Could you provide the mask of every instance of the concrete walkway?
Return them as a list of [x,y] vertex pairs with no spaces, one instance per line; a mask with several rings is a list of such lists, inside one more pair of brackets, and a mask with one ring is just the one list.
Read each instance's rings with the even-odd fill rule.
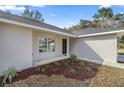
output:
[[65,56],[61,56],[59,57],[55,57],[43,60],[42,60],[35,62],[34,62],[33,66],[36,66],[46,64],[57,61],[64,59],[67,59],[69,57]]

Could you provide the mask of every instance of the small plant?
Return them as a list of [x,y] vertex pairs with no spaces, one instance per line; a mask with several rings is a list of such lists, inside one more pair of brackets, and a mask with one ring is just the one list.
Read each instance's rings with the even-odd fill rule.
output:
[[46,69],[41,66],[40,66],[36,68],[35,71],[37,73],[43,73]]
[[70,59],[72,63],[76,61],[77,57],[75,56],[77,55],[71,54],[69,59]]
[[12,67],[8,68],[8,70],[6,70],[3,74],[4,78],[2,84],[3,87],[4,83],[5,85],[8,79],[9,83],[12,83],[12,79],[16,77],[17,74],[16,69],[14,66],[10,66]]
[[36,72],[40,73],[41,71],[41,67],[40,66],[36,68],[35,71]]

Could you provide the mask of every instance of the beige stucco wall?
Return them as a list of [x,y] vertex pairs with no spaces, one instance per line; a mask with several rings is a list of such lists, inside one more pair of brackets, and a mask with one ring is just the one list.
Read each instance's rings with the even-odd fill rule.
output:
[[[35,62],[43,60],[54,57],[61,56],[62,56],[62,40],[63,38],[67,38],[67,36],[63,36],[56,34],[48,32],[41,31],[35,30],[33,30],[33,62]],[[39,53],[38,43],[38,39],[43,37],[56,39],[55,40],[55,52],[47,52]]]
[[8,68],[8,67],[12,66],[16,66],[16,67],[17,70],[21,70],[32,66],[32,31],[33,30],[22,27],[11,25],[6,24],[6,25],[4,24],[0,24],[0,72],[2,72]]
[[86,59],[87,61],[87,59],[98,63],[107,62],[116,62],[117,60],[117,35],[115,34],[111,34],[113,35],[103,35],[97,36],[87,37],[75,39],[74,38],[70,38],[70,53],[76,54],[78,58],[82,59]]

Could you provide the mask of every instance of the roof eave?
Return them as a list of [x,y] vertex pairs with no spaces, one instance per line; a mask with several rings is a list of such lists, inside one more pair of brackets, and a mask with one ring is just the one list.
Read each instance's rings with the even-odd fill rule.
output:
[[111,31],[98,33],[90,34],[84,35],[80,35],[77,37],[84,37],[97,36],[102,35],[113,34],[120,33],[124,32],[124,30],[114,30],[116,31]]
[[46,28],[35,26],[28,24],[20,22],[19,22],[12,20],[4,18],[1,18],[0,16],[0,21],[3,22],[12,24],[21,26],[26,27],[37,29],[42,30],[49,32],[51,32],[59,34],[68,36],[73,37],[77,37],[77,36],[72,34],[61,32],[54,30]]

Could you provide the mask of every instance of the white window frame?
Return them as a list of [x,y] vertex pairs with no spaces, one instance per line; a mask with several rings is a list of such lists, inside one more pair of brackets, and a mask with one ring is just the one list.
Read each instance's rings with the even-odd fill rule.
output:
[[[54,38],[47,38],[47,49],[48,51],[46,52],[55,52],[56,50],[56,39]],[[55,44],[55,50],[53,51],[49,51],[48,39],[53,39]]]
[[[47,53],[56,52],[56,39],[51,37],[42,37],[38,38],[38,53],[46,53],[49,52]],[[40,52],[39,49],[40,49],[39,46],[39,40],[43,38],[46,38],[47,40],[47,51],[45,52]],[[55,42],[55,51],[49,51],[48,44],[48,39],[53,39]]]
[[[46,53],[48,51],[44,52],[40,52],[39,49],[40,49],[39,46],[40,45],[39,42],[40,39],[44,38],[48,39],[45,37],[40,37],[42,38],[38,38],[38,53]],[[48,44],[48,41],[47,42]],[[47,47],[48,47],[48,46],[47,45]],[[48,49],[47,48],[47,50],[48,50]]]

